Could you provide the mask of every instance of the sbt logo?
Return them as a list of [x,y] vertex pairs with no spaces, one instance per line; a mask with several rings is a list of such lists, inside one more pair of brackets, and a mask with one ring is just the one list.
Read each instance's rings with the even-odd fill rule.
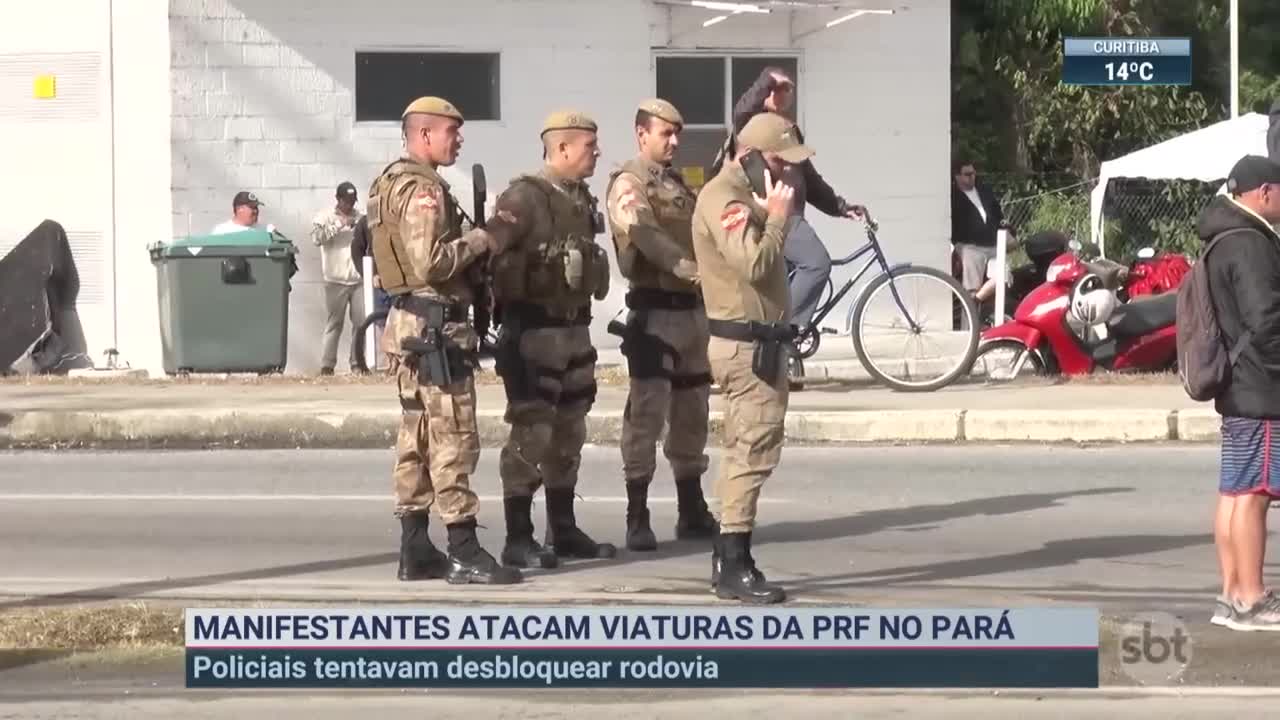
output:
[[1174,681],[1191,662],[1193,651],[1192,639],[1184,624],[1174,616],[1164,613],[1147,613],[1134,618],[1124,624],[1118,638],[1118,653],[1123,671],[1132,678],[1144,684],[1155,684]]

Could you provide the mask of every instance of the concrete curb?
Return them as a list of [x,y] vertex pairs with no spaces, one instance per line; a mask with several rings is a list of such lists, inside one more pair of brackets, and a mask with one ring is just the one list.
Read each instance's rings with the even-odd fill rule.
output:
[[[388,448],[394,445],[400,413],[392,410],[366,410],[333,412],[202,410],[137,410],[104,412],[40,411],[0,414],[0,449],[254,448],[269,449],[316,448]],[[796,446],[904,443],[1056,443],[1215,442],[1219,437],[1220,418],[1212,410],[1108,409],[1059,411],[1041,410],[943,410],[857,411],[791,411],[786,418],[786,442]],[[587,417],[589,444],[617,445],[622,426],[622,413],[597,411]],[[482,446],[499,447],[509,431],[501,412],[489,411],[477,415]],[[712,412],[710,444],[720,446],[723,426],[722,413]]]

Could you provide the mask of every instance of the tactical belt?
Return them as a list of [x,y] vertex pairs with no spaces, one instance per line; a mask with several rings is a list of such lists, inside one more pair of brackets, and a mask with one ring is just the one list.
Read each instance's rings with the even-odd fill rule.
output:
[[392,303],[394,307],[424,318],[430,319],[434,316],[441,316],[441,323],[446,322],[462,323],[467,321],[467,307],[460,303],[454,303],[413,295],[401,295],[394,298]]
[[519,326],[523,330],[543,328],[585,326],[590,325],[591,319],[590,306],[586,305],[574,311],[568,317],[554,314],[541,305],[525,302],[508,302],[503,305],[503,313],[504,325],[508,323]]
[[648,310],[693,310],[702,305],[702,299],[700,295],[693,293],[679,292],[650,288],[634,288],[627,293],[625,297],[626,306],[630,309],[639,311]]
[[754,348],[751,370],[763,381],[771,385],[778,381],[784,345],[789,347],[797,334],[796,326],[785,323],[766,323],[754,321],[732,321],[708,319],[709,334],[716,337],[743,342],[753,342]]

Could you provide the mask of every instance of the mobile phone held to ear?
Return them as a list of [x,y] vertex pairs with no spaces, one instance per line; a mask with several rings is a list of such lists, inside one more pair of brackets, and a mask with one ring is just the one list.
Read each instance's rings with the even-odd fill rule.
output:
[[765,176],[767,165],[760,150],[751,150],[742,157],[740,162],[754,193],[762,197],[767,197],[768,191]]

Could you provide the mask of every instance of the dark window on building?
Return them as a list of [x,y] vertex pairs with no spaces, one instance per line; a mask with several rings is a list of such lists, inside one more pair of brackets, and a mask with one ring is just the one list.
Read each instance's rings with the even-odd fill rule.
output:
[[385,52],[356,52],[355,109],[356,121],[399,121],[405,107],[418,97],[430,95],[442,97],[454,104],[468,121],[500,119],[499,70],[499,55],[494,53]]
[[725,121],[725,69],[723,57],[657,57],[656,62],[656,89],[658,96],[674,104],[680,111],[687,125],[723,125]]
[[765,68],[772,66],[780,68],[785,72],[796,82],[796,108],[799,104],[798,60],[794,57],[776,57],[743,56],[731,58],[732,103],[736,103],[738,99],[754,82]]

